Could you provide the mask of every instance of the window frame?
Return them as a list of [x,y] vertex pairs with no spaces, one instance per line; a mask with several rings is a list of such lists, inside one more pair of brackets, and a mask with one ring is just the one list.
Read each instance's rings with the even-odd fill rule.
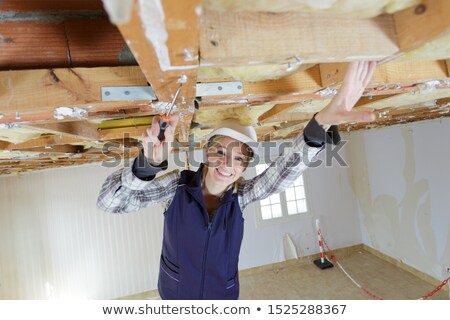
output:
[[[261,200],[256,201],[254,202],[256,213],[256,219],[255,219],[257,227],[262,226],[274,225],[292,222],[292,221],[304,219],[310,219],[313,215],[312,204],[311,199],[309,193],[309,174],[307,169],[302,174],[304,187],[305,197],[307,208],[306,212],[289,215],[288,212],[286,196],[285,191],[279,193],[280,197],[280,201],[282,212],[282,216],[276,218],[266,219],[262,219]],[[256,174],[256,166],[254,169],[255,176]],[[258,164],[267,164],[263,162]]]

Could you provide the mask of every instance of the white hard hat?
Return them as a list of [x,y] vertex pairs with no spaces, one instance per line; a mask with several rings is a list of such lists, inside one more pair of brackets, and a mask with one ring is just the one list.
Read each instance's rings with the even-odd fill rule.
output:
[[252,150],[254,154],[258,154],[258,148],[257,135],[255,129],[251,126],[245,126],[241,125],[237,119],[227,119],[218,123],[218,124],[215,128],[207,137],[208,141],[212,137],[216,135],[220,135],[227,136],[244,143],[249,146]]

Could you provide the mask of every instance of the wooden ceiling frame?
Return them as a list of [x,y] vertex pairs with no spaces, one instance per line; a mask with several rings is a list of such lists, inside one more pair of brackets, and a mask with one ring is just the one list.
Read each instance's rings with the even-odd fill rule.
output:
[[130,20],[126,23],[117,26],[134,55],[146,78],[156,94],[159,103],[170,103],[185,76],[185,80],[176,104],[179,108],[180,121],[179,126],[181,130],[180,140],[187,141],[194,110],[194,102],[196,94],[197,69],[199,65],[199,11],[201,7],[201,0],[187,0],[183,1],[171,0],[150,0],[146,1],[134,1]]
[[[390,121],[383,115],[390,110],[393,117],[391,124],[417,120],[411,115],[418,111],[418,120],[448,116],[448,106],[442,108],[450,95],[449,81],[450,53],[422,49],[439,44],[450,35],[450,23],[446,19],[450,14],[450,3],[445,0],[424,0],[422,4],[391,15],[384,15],[369,19],[357,19],[340,16],[331,18],[313,14],[216,11],[201,8],[201,0],[178,1],[174,0],[134,0],[130,21],[117,27],[139,63],[139,67],[78,68],[13,71],[0,71],[0,82],[6,90],[0,96],[0,125],[20,125],[44,133],[41,137],[19,144],[0,141],[0,150],[43,153],[39,159],[10,161],[16,171],[26,165],[32,168],[42,168],[39,162],[54,166],[101,161],[109,157],[101,151],[101,146],[108,141],[123,142],[127,139],[139,139],[147,125],[130,125],[126,127],[99,129],[95,122],[108,119],[117,119],[159,114],[163,113],[179,86],[178,80],[186,74],[187,80],[176,103],[182,118],[179,127],[182,139],[187,137],[193,117],[198,68],[276,64],[288,69],[297,64],[319,63],[306,70],[292,72],[282,79],[242,83],[243,94],[223,96],[199,97],[196,107],[202,110],[217,110],[244,106],[253,108],[274,106],[258,117],[258,135],[279,138],[290,137],[302,129],[310,117],[324,106],[343,78],[349,60],[383,60],[358,107],[377,110],[378,118],[375,124],[351,124],[341,127],[350,130],[388,125]],[[158,99],[152,103],[145,101],[102,102],[101,86],[143,86],[152,85]],[[88,142],[92,144],[73,159],[62,158],[54,161],[47,156],[53,148],[53,156],[64,150],[76,150],[75,145]],[[59,108],[74,109],[73,115],[60,116]],[[423,61],[402,61],[416,56],[427,59]],[[214,82],[221,79],[202,79],[202,83]],[[442,105],[427,107],[430,100]],[[150,33],[162,36],[154,38]]]
[[139,67],[102,67],[98,68],[47,69],[35,70],[0,71],[0,82],[6,90],[0,96],[0,114],[4,115],[0,119],[0,123],[16,123],[46,121],[56,121],[55,114],[58,114],[58,108],[79,108],[88,112],[84,116],[88,118],[90,113],[116,111],[123,109],[140,107],[143,111],[154,111],[148,100],[138,101],[108,102],[102,102],[101,91],[104,86],[146,86],[147,82]]

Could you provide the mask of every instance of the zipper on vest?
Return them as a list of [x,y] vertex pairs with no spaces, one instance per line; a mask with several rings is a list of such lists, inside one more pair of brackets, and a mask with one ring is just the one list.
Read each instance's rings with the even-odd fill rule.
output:
[[212,221],[211,220],[208,224],[208,231],[207,236],[204,253],[203,257],[202,272],[201,286],[200,299],[203,299],[204,288],[205,278],[205,270],[207,253],[209,245],[209,243],[211,232]]

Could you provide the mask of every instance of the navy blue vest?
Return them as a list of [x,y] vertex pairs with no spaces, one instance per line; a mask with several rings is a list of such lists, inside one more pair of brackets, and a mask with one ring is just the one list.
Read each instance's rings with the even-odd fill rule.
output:
[[238,196],[232,189],[228,190],[221,199],[220,205],[210,222],[202,194],[201,179],[203,164],[197,172],[186,170],[182,172],[176,193],[164,217],[164,229],[162,250],[158,283],[158,289],[162,299],[235,299],[239,298],[238,259],[243,235],[244,221],[238,201]]

